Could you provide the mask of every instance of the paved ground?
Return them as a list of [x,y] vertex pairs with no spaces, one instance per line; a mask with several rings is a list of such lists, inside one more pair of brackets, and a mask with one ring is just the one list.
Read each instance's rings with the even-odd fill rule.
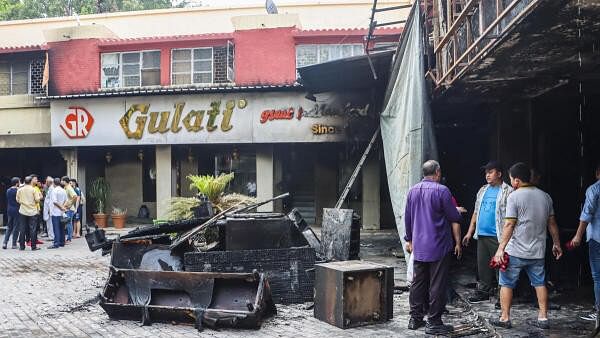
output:
[[[249,337],[357,337],[425,337],[422,330],[415,333],[406,329],[408,318],[408,293],[394,295],[394,319],[388,323],[347,330],[342,330],[319,321],[312,316],[312,310],[307,310],[307,305],[278,306],[278,315],[266,321],[261,329],[256,331],[226,330],[219,331],[207,330],[200,334],[192,327],[185,325],[155,324],[150,327],[142,327],[137,322],[111,320],[98,305],[97,296],[104,284],[107,274],[108,258],[88,251],[84,241],[80,239],[63,249],[55,250],[44,249],[37,251],[0,250],[0,337],[146,337]],[[397,283],[401,283],[404,275],[404,265],[390,254],[392,248],[396,246],[394,238],[388,233],[364,235],[362,251],[364,259],[392,264],[397,268]],[[477,336],[483,337],[496,336],[496,332],[487,326],[483,319],[494,313],[493,304],[478,305],[475,312],[459,298],[453,305],[448,307],[450,313],[445,320],[450,324],[472,326],[489,330]],[[568,326],[566,331],[562,329],[546,332],[530,327],[526,321],[517,320],[517,330],[501,332],[503,336],[523,337],[542,336],[566,337],[581,336],[591,328],[590,324],[572,327],[573,312],[557,323]],[[520,305],[523,319],[533,310],[527,305]],[[459,292],[464,294],[468,291],[459,287]]]

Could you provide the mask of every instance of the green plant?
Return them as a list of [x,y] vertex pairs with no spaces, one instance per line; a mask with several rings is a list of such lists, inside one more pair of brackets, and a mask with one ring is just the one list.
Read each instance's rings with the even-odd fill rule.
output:
[[126,209],[115,207],[113,205],[111,214],[115,216],[122,216],[127,214],[127,209],[125,208]]
[[232,181],[234,177],[234,172],[227,174],[221,174],[216,177],[212,175],[190,175],[186,177],[191,181],[190,189],[196,189],[209,200],[212,204],[217,204],[221,196],[225,190],[228,184]]
[[104,177],[99,177],[93,181],[88,191],[90,197],[94,200],[96,208],[96,212],[99,214],[104,214],[106,203],[110,195],[111,191],[110,184],[106,181]]
[[174,197],[170,199],[169,207],[167,213],[166,219],[171,221],[178,220],[186,219],[190,219],[194,218],[194,213],[192,208],[199,206],[201,202],[198,198],[192,197]]

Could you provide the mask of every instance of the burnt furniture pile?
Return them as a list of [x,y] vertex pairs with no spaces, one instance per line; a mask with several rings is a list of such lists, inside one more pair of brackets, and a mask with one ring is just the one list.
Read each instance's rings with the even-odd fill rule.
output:
[[[199,330],[205,327],[261,328],[262,320],[276,313],[275,303],[301,303],[313,300],[314,272],[316,262],[321,256],[319,240],[296,210],[290,214],[252,212],[254,208],[268,201],[245,207],[232,207],[210,218],[200,218],[138,228],[114,239],[107,239],[104,230],[87,231],[86,238],[90,251],[102,250],[103,254],[111,254],[109,277],[100,296],[100,304],[110,317],[116,319],[139,320],[146,326],[154,322],[177,322],[194,324]],[[212,243],[199,244],[208,232],[215,234],[217,239]],[[285,194],[274,199],[283,198]]]

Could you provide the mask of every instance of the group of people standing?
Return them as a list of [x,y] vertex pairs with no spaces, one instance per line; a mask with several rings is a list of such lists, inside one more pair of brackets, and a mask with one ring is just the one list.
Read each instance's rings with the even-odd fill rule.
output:
[[[408,328],[415,330],[423,326],[427,334],[443,334],[452,331],[452,327],[443,323],[442,316],[445,307],[451,254],[460,256],[463,246],[468,246],[472,238],[477,240],[478,287],[475,293],[468,298],[469,302],[475,303],[487,300],[499,290],[501,314],[499,318],[494,317],[489,320],[492,325],[507,328],[512,328],[510,313],[513,296],[521,271],[525,272],[535,290],[539,307],[537,326],[544,329],[549,328],[545,263],[548,232],[552,240],[551,255],[558,260],[563,255],[551,197],[537,186],[535,171],[523,163],[515,163],[509,170],[510,185],[503,180],[504,171],[501,164],[493,161],[484,166],[486,183],[477,193],[475,205],[467,232],[461,241],[460,214],[455,205],[450,190],[441,184],[442,172],[438,162],[431,160],[423,164],[423,180],[411,188],[407,197],[405,219],[407,251],[413,255],[413,278],[410,290],[410,318]],[[594,321],[600,309],[600,162],[596,168],[596,177],[598,181],[587,189],[585,203],[580,217],[578,231],[570,242],[569,247],[579,247],[586,232],[589,244],[590,264],[594,281],[595,307],[593,312],[580,318]],[[490,264],[499,268],[499,271],[490,268]]]
[[46,177],[45,182],[40,182],[38,175],[33,174],[25,177],[23,181],[18,177],[12,177],[11,182],[11,187],[6,191],[8,220],[2,248],[7,249],[9,241],[12,235],[12,249],[17,249],[17,242],[19,250],[25,250],[28,245],[33,251],[41,249],[37,246],[44,243],[38,239],[38,232],[53,242],[47,249],[54,249],[62,247],[70,243],[72,239],[80,237],[81,231],[81,207],[84,201],[81,191],[78,186],[77,181],[66,176],[59,178]]

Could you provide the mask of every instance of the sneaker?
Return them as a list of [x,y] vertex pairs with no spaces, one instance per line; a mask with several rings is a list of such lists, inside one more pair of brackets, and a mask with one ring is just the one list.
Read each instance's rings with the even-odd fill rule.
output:
[[49,247],[46,249],[56,249],[60,247],[58,246],[53,246],[55,245]]
[[19,247],[17,245],[13,245],[12,248],[12,249],[16,249]]
[[512,324],[510,320],[506,321],[502,321],[498,318],[493,317],[495,318],[489,318],[489,323],[494,326],[495,326],[508,329],[512,328]]
[[450,325],[446,325],[440,322],[439,324],[433,324],[429,322],[427,322],[425,328],[425,333],[431,335],[443,335],[451,332],[455,329]]
[[37,247],[35,247],[30,250],[34,251],[41,250],[41,248]]
[[27,241],[26,244],[26,246],[31,246],[31,242],[29,241]]
[[36,239],[36,244],[43,244],[44,242],[38,239],[37,241]]
[[417,319],[412,317],[409,319],[408,328],[408,329],[412,330],[416,330],[426,325],[424,320],[420,319]]
[[467,299],[469,303],[474,304],[475,304],[487,301],[489,300],[489,294],[482,292],[477,292],[475,293]]
[[549,324],[549,320],[547,319],[537,319],[536,323],[534,325],[542,329],[549,329],[550,325]]
[[592,311],[592,312],[580,316],[580,319],[588,321],[596,321],[597,317],[597,313],[596,311]]
[[7,245],[5,243],[2,247],[2,249],[7,249]]

